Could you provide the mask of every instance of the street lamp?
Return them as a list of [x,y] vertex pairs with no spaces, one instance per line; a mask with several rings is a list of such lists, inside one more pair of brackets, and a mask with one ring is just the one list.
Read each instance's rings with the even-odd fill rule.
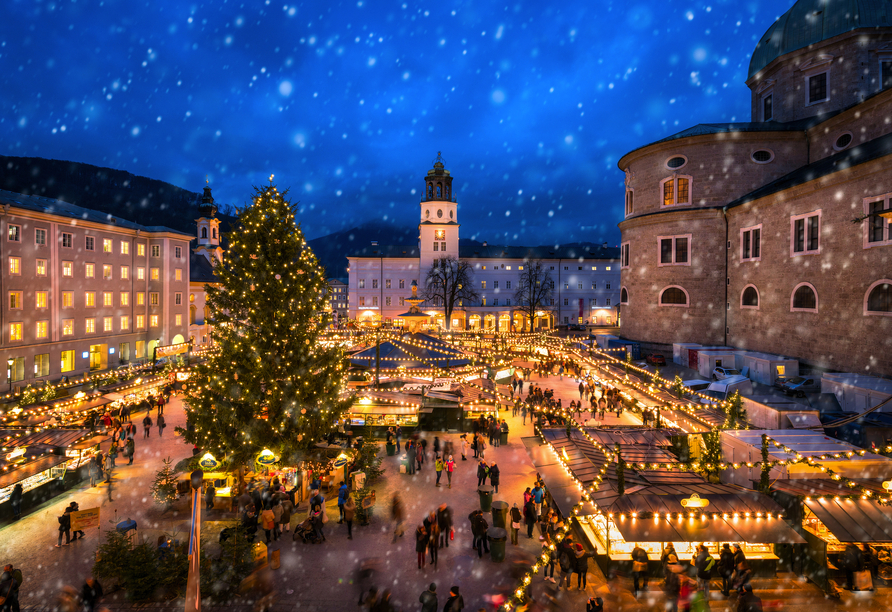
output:
[[8,368],[7,371],[7,376],[9,387],[9,391],[12,392],[12,370],[15,360],[10,357],[7,361]]
[[189,551],[189,566],[188,571],[185,612],[200,612],[201,607],[200,590],[200,516],[201,510],[200,501],[201,495],[200,491],[204,476],[202,470],[195,470],[190,475],[190,483],[193,490],[192,495],[192,518]]

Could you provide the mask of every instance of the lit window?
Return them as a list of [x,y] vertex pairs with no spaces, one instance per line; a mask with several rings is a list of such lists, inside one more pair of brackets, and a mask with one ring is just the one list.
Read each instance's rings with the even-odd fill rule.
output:
[[129,267],[127,266],[121,266],[121,270],[120,271],[122,280],[126,280],[129,279]]
[[145,256],[146,246],[145,244],[137,244],[137,256]]
[[95,264],[91,263],[85,263],[85,278],[94,278],[95,274]]
[[791,217],[791,256],[820,253],[820,231],[821,211]]
[[175,268],[175,281],[181,281],[182,279],[182,269],[177,268],[176,270]]
[[39,339],[44,339],[48,338],[48,331],[49,321],[37,321],[36,324],[36,337]]
[[141,292],[137,292],[136,295],[136,305],[141,306],[145,305],[145,293]]
[[45,229],[35,229],[35,244],[38,246],[46,246],[47,233]]
[[690,265],[691,234],[690,235],[680,236],[659,237],[659,266],[670,265]]
[[404,279],[400,279],[399,282],[399,287],[400,289],[404,289],[405,287],[405,281]]
[[372,305],[374,306],[378,306],[378,298],[377,296],[373,296],[372,299]]
[[103,307],[109,307],[113,306],[113,292],[103,292]]
[[[387,289],[391,289],[391,281],[390,279],[386,279],[385,282],[385,288]],[[341,290],[337,289],[336,288],[336,292],[338,292]]]
[[22,309],[23,305],[23,299],[21,291],[10,291],[9,294],[9,309],[15,310]]
[[122,240],[120,243],[121,250],[121,254],[124,255],[129,255],[130,251],[130,245],[129,241]]
[[47,276],[47,260],[43,259],[36,259],[36,276]]
[[23,338],[23,323],[18,322],[14,323],[10,323],[9,330],[9,341],[21,341]]
[[392,299],[390,296],[386,296],[385,299],[385,305],[387,306],[391,306],[392,304]]
[[150,327],[158,327],[159,325],[159,315],[150,315]]
[[121,292],[120,295],[120,305],[123,306],[129,306],[130,300],[130,293],[128,292]]
[[675,176],[672,178],[664,179],[661,184],[662,186],[662,206],[688,205],[691,203],[691,192],[690,188],[691,176]]
[[91,251],[95,250],[95,238],[91,236],[86,236],[85,239],[85,250]]
[[18,257],[9,257],[9,273],[12,275],[21,275],[21,259]]
[[112,253],[113,251],[113,241],[110,239],[103,239],[103,252],[106,253]]
[[74,319],[64,319],[62,322],[62,336],[70,336],[74,335]]
[[155,306],[159,305],[159,293],[157,292],[152,292],[149,294],[150,298],[150,304],[151,306]]
[[481,283],[481,288],[485,290],[487,287],[487,282],[486,280],[482,280]]
[[73,262],[68,261],[64,261],[62,264],[62,277],[73,277]]
[[761,225],[753,227],[745,228],[741,230],[741,261],[759,261],[761,258]]
[[[145,329],[145,315],[137,315],[136,318],[136,328],[139,329]],[[139,344],[138,342],[137,345]]]
[[110,332],[114,331],[113,322],[113,317],[109,316],[103,318],[103,332]]
[[61,238],[63,248],[71,248],[73,243],[73,237],[71,233],[62,233]]
[[176,314],[174,318],[175,318],[174,324],[177,326],[181,326],[182,324],[182,315],[180,314]]
[[611,266],[606,266],[605,269],[607,271],[611,271]]
[[864,224],[865,228],[864,248],[879,246],[883,246],[892,244],[892,221],[879,215],[885,211],[886,215],[890,213],[890,194],[864,199],[864,211],[869,215]]
[[365,298],[364,296],[360,296],[359,299],[359,306],[365,306]]
[[62,351],[61,356],[61,372],[69,372],[75,369],[75,350],[69,350],[67,351]]
[[154,267],[150,269],[150,280],[155,281],[159,280],[160,278],[160,269]]
[[113,278],[113,267],[110,265],[103,265],[103,278],[107,280],[108,280]]
[[73,291],[62,291],[62,308],[73,308]]
[[145,280],[145,268],[141,267],[137,267],[136,270],[136,276],[137,280]]
[[35,307],[37,308],[44,309],[48,307],[48,292],[44,291],[36,291],[35,294]]
[[151,249],[151,253],[152,257],[160,257],[161,253],[161,249],[160,245],[152,245]]
[[125,315],[124,315],[120,317],[120,329],[123,331],[129,330],[130,325],[130,321],[129,316]]
[[85,307],[95,307],[95,291],[86,291],[85,294]]
[[85,333],[95,333],[95,318],[85,318]]
[[11,241],[20,242],[21,238],[21,227],[17,225],[8,225],[8,240]]
[[359,279],[358,282],[358,288],[362,289],[365,288],[365,280],[363,279]]

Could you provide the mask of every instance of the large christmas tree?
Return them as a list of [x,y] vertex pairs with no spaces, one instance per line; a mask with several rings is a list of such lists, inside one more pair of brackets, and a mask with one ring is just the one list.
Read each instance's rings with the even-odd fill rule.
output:
[[232,466],[253,460],[266,448],[287,461],[299,460],[301,452],[326,437],[352,402],[341,398],[346,365],[341,348],[320,343],[320,335],[331,319],[326,307],[329,289],[324,273],[295,220],[294,206],[273,184],[256,190],[251,204],[238,210],[237,226],[228,236],[228,248],[214,270],[220,285],[207,287],[207,302],[213,322],[211,336],[219,349],[195,369],[186,397],[188,423],[193,427],[182,431],[185,439]]

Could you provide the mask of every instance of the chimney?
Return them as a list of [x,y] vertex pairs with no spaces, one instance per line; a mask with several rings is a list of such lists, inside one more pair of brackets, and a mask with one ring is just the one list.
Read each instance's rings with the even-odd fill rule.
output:
[[[371,241],[371,246],[378,246],[378,242],[376,241]],[[606,242],[605,245],[606,247]]]
[[484,241],[482,244],[482,246],[487,247],[488,245],[487,241]]

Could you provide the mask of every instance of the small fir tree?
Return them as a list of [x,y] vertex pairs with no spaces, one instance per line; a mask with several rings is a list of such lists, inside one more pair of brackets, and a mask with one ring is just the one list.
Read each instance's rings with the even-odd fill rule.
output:
[[700,469],[707,478],[709,478],[719,473],[718,465],[723,461],[723,455],[721,447],[721,430],[717,428],[708,433],[703,434],[704,452],[700,462]]
[[676,396],[676,397],[680,399],[684,396],[685,387],[682,379],[680,375],[676,374],[673,381],[672,386],[672,391]]
[[155,502],[166,507],[170,507],[177,499],[177,482],[176,473],[173,467],[171,458],[169,457],[163,460],[163,467],[156,474],[155,479],[151,487],[151,492]]
[[762,433],[761,438],[762,447],[761,448],[761,465],[760,482],[759,491],[765,494],[768,494],[770,489],[770,470],[769,457],[768,436]]
[[295,220],[294,205],[272,185],[256,189],[251,204],[239,209],[235,230],[228,235],[229,246],[214,271],[220,285],[207,287],[207,302],[214,325],[211,334],[218,350],[195,368],[186,396],[189,429],[177,429],[185,439],[234,465],[250,462],[266,448],[290,462],[298,459],[331,431],[353,401],[339,398],[347,368],[342,348],[319,343],[320,335],[329,326],[331,317],[326,308],[329,290],[325,274]]
[[735,391],[733,395],[728,399],[727,406],[727,411],[726,428],[731,429],[735,429],[746,426],[746,414],[744,409],[743,409],[741,397],[738,391]]
[[624,495],[625,481],[624,473],[626,465],[624,459],[622,458],[620,445],[615,445],[616,464],[617,491],[618,495]]
[[628,374],[630,370],[630,366],[632,361],[632,357],[630,349],[626,349],[625,359],[624,366],[626,374]]

